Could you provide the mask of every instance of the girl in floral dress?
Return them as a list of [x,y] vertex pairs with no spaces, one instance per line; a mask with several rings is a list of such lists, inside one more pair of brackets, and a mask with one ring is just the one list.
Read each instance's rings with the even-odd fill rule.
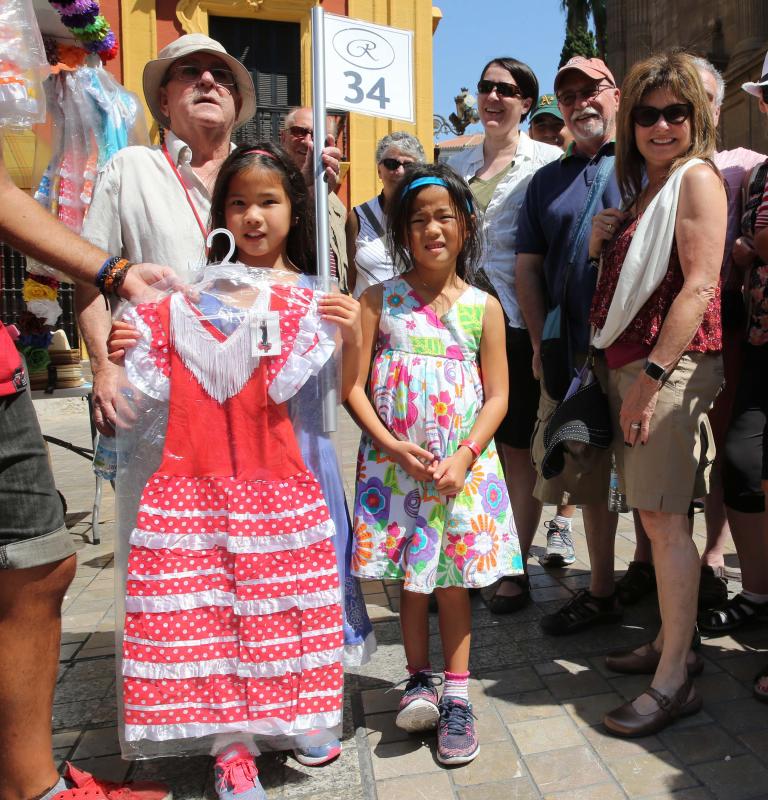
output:
[[[492,438],[506,411],[508,386],[503,315],[498,301],[470,284],[473,266],[480,250],[471,194],[466,184],[444,165],[418,165],[409,171],[398,190],[389,219],[394,262],[407,265],[403,275],[368,289],[361,298],[363,343],[360,373],[347,401],[363,431],[358,460],[352,563],[354,573],[363,578],[403,580],[400,615],[409,673],[396,724],[409,731],[438,727],[438,759],[447,765],[472,761],[480,752],[467,693],[471,619],[468,589],[490,585],[502,576],[522,573],[522,562],[502,469]],[[438,599],[440,628],[445,662],[445,686],[439,703],[428,655],[428,599],[433,589]]]

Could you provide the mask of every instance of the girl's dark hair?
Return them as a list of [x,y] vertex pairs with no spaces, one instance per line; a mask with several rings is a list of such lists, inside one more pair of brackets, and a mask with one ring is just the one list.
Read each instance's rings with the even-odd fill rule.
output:
[[[532,99],[531,110],[535,107],[539,94],[539,83],[532,69],[525,63],[510,57],[500,57],[493,59],[486,64],[481,72],[480,79],[482,80],[486,72],[491,66],[495,65],[499,66],[509,72],[522,93],[524,99]],[[526,119],[528,112],[521,115],[521,121]]]
[[[307,186],[301,173],[286,152],[280,146],[268,141],[241,145],[230,154],[220,168],[212,194],[210,221],[210,229],[226,227],[225,218],[226,200],[233,177],[243,171],[255,168],[271,170],[280,176],[284,190],[290,201],[292,223],[287,239],[286,251],[288,259],[304,274],[316,274],[314,215],[309,207]],[[228,243],[222,235],[214,238],[208,258],[210,264],[220,261],[227,255]]]
[[482,250],[479,228],[472,194],[466,182],[445,164],[428,164],[414,163],[407,166],[403,177],[395,191],[387,216],[388,228],[388,246],[394,263],[404,271],[414,266],[409,247],[409,225],[414,202],[419,193],[429,185],[408,190],[408,186],[419,178],[432,177],[443,181],[458,219],[463,239],[463,245],[457,259],[457,275],[467,282],[472,284]]

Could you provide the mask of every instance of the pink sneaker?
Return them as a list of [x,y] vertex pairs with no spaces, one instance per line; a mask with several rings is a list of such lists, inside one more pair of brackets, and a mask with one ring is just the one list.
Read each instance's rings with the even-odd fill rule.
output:
[[236,743],[229,746],[217,756],[214,767],[215,785],[219,800],[267,800],[263,789],[258,778],[258,770],[255,764],[255,759],[246,746],[240,743]]
[[72,784],[71,788],[67,789],[56,794],[51,800],[172,800],[173,794],[167,785],[158,782],[142,781],[126,783],[119,783],[95,778],[89,773],[79,769],[68,762],[64,776],[65,780]]

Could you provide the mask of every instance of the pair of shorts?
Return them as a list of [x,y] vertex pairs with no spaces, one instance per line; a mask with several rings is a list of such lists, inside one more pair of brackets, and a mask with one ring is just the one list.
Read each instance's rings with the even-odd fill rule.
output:
[[603,358],[599,358],[598,376],[608,396],[614,433],[613,443],[617,469],[629,507],[643,510],[686,515],[693,499],[706,495],[709,490],[709,475],[715,455],[715,445],[708,414],[723,383],[723,363],[720,353],[691,353],[684,354],[659,391],[656,406],[651,419],[647,444],[626,447],[619,421],[622,400],[646,365],[644,359],[634,361],[617,369],[608,369]]
[[725,440],[722,475],[725,505],[732,509],[744,513],[762,513],[765,509],[765,500],[761,482],[768,479],[768,345],[745,345],[743,367],[737,387],[732,416]]
[[61,499],[56,490],[47,452],[29,392],[23,391],[16,394],[0,397],[0,507],[2,514],[0,521],[0,570],[30,568],[61,561],[76,552],[66,529]]
[[[548,424],[558,405],[548,394],[542,383],[536,423],[531,442],[531,458],[537,473],[537,479],[533,494],[540,501],[546,504],[561,505],[596,505],[608,503],[611,468],[611,448],[604,449],[589,447],[578,459],[566,451],[564,469],[558,476],[545,480],[541,475],[541,466],[546,450],[544,443],[544,433]],[[577,358],[577,363],[583,363],[583,357]]]
[[526,329],[512,328],[506,325],[506,345],[509,380],[509,393],[508,410],[494,436],[496,443],[519,449],[526,449],[530,447],[531,437],[535,426],[540,392],[539,381],[534,377],[532,368],[533,352],[529,334]]

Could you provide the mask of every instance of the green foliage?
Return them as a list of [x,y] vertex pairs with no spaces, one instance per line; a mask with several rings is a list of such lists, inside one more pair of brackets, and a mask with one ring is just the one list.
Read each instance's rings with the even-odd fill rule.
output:
[[561,52],[561,56],[559,66],[563,66],[570,58],[579,55],[589,58],[594,57],[598,55],[593,33],[584,26],[573,31],[567,31],[564,44]]

